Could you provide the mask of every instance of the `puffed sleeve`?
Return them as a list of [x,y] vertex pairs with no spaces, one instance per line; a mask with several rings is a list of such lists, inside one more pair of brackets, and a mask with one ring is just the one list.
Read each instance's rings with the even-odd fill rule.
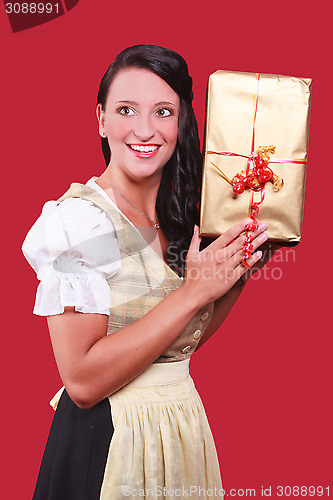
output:
[[40,283],[37,289],[35,304],[33,312],[37,315],[46,316],[59,314],[63,312],[65,306],[74,306],[76,311],[84,313],[91,313],[110,314],[110,289],[105,279],[112,277],[121,267],[120,253],[112,221],[105,213],[89,201],[78,198],[69,198],[60,203],[56,201],[48,201],[44,206],[41,214],[26,236],[22,246],[23,255],[36,272]]

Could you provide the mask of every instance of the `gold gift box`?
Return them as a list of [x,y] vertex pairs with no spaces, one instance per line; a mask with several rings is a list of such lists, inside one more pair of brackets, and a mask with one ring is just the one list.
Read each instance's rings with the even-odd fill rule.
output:
[[[232,185],[226,181],[222,174],[231,180],[237,173],[246,170],[248,158],[252,153],[256,154],[258,146],[276,146],[275,154],[270,159],[269,168],[284,181],[283,188],[274,191],[272,182],[265,183],[265,198],[259,206],[259,213],[256,219],[267,223],[269,239],[284,244],[297,244],[300,240],[302,227],[311,98],[311,79],[268,74],[245,73],[220,70],[209,76],[207,99],[203,180],[201,202],[200,225],[200,235],[216,237],[249,215],[252,191],[248,188],[241,194],[235,194]],[[255,192],[253,201],[261,201],[260,192]],[[254,135],[254,151],[251,150]],[[225,153],[237,154],[230,157]]]

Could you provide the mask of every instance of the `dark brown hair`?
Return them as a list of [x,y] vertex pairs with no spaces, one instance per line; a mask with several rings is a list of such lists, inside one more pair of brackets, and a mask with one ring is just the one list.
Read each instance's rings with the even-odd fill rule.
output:
[[[131,67],[135,67],[147,69],[153,72],[163,79],[178,95],[180,99],[178,138],[175,150],[170,159],[164,167],[156,202],[156,210],[161,227],[169,241],[167,258],[169,265],[175,269],[185,267],[185,258],[193,232],[194,224],[199,224],[199,217],[198,208],[201,184],[202,161],[197,124],[192,105],[193,94],[192,89],[192,79],[189,74],[187,63],[177,52],[166,48],[154,45],[137,45],[127,48],[118,54],[102,78],[99,89],[97,100],[104,111],[110,86],[115,76],[120,70]],[[102,151],[107,165],[110,161],[111,154],[107,138],[101,138]]]

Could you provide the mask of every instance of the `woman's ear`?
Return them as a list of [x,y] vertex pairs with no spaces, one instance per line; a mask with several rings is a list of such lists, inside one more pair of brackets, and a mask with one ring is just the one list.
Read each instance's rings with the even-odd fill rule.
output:
[[104,112],[102,108],[102,105],[99,103],[96,108],[96,114],[99,125],[99,133],[101,136],[102,137],[106,137],[106,134],[104,128],[104,120],[105,122]]

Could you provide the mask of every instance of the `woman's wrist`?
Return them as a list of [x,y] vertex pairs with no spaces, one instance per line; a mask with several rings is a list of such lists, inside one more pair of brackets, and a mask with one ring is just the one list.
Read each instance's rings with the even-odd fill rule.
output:
[[199,293],[197,288],[189,281],[185,279],[183,285],[178,289],[184,296],[184,306],[189,308],[193,312],[193,316],[203,307],[210,301],[208,297],[206,301],[202,293]]

